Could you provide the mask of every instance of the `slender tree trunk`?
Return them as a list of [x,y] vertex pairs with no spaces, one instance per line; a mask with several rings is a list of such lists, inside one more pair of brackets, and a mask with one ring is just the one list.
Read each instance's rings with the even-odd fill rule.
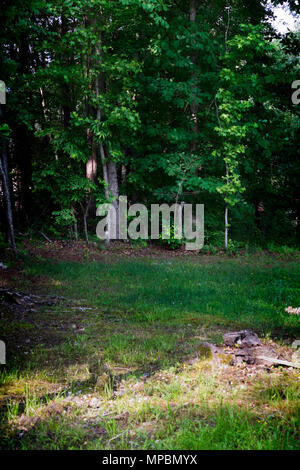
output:
[[[112,204],[114,205],[116,212],[116,237],[118,240],[119,234],[119,226],[118,222],[119,218],[119,191],[118,182],[117,167],[116,163],[111,160],[107,150],[105,151],[102,141],[99,145],[99,150],[101,158],[102,167],[103,173],[103,177],[105,185],[105,198],[108,199],[112,196],[113,200]],[[101,76],[98,76],[95,85],[96,97],[100,96],[99,95],[100,85],[101,87]],[[100,108],[98,106],[97,111],[97,119],[100,124],[103,116]],[[108,229],[106,241],[107,245],[110,241],[110,234]],[[101,52],[99,48],[97,49],[98,55]]]
[[[108,199],[109,197],[108,187],[109,183],[108,176],[108,171],[107,167],[105,154],[103,144],[100,140],[99,146],[99,150],[101,161],[103,173],[103,177],[105,185],[105,198]],[[99,75],[96,79],[95,83],[95,87],[96,97],[97,99],[99,96],[100,82],[100,78]],[[102,117],[101,110],[98,106],[97,111],[97,120],[100,125]],[[100,53],[100,51],[98,48],[98,52]]]
[[[109,198],[109,183],[108,168],[103,144],[100,140],[99,146],[99,150],[101,161],[103,174],[104,184],[105,199],[108,200]],[[96,96],[98,99],[99,93],[99,85],[100,79],[99,75],[96,79],[95,86]],[[101,122],[101,118],[102,118],[100,109],[98,106],[97,111],[97,119],[100,124]],[[109,226],[108,228],[105,243],[108,244],[110,243],[110,237]]]
[[[27,126],[24,124],[18,124],[16,121],[14,129],[14,151],[16,163],[17,171],[20,175],[20,191],[14,191],[14,195],[18,202],[15,206],[14,217],[15,221],[21,221],[24,227],[26,221],[29,224],[32,207],[32,149],[34,144],[33,139],[34,139],[32,131],[29,131]],[[26,75],[31,73],[30,64],[33,64],[34,57],[33,52],[30,47],[30,40],[26,33],[23,33],[20,38],[18,74],[21,76]]]
[[75,240],[78,241],[78,228],[77,219],[74,223],[74,232]]
[[[227,252],[228,248],[228,242],[229,226],[228,219],[229,211],[229,207],[227,201],[225,204],[225,236],[224,243],[225,249]],[[226,163],[226,178],[227,186],[229,183],[229,170],[227,162]]]
[[78,241],[78,226],[76,210],[74,206],[72,207],[75,220],[74,223],[74,232],[75,240]]
[[228,204],[226,204],[225,209],[225,237],[224,242],[225,250],[228,250],[228,235],[229,231],[228,220]]
[[[193,83],[192,88],[192,95],[193,93],[192,101],[190,107],[192,126],[192,132],[194,136],[190,149],[191,154],[195,153],[197,149],[197,145],[198,123],[198,105],[196,100],[197,90],[197,86],[196,82],[197,78],[197,74],[195,71],[192,75],[192,79]],[[191,23],[195,24],[196,20],[197,12],[196,13],[197,0],[190,0],[189,17]],[[191,56],[192,61],[195,65],[197,57],[197,52],[193,52]],[[198,174],[198,169],[196,173]]]
[[18,196],[18,206],[15,212],[15,221],[18,220],[24,225],[29,223],[32,207],[32,150],[34,144],[33,139],[33,134],[27,129],[25,125],[15,126],[15,152],[17,163],[17,167],[20,171],[20,191],[16,191]]
[[[225,238],[224,243],[226,252],[228,249],[228,234],[229,230],[228,217],[228,204],[226,201],[225,208]],[[225,47],[226,51],[228,50],[227,45],[229,31],[230,25],[230,15],[231,7],[227,7],[228,20],[227,25],[225,33]],[[229,183],[229,170],[227,162],[226,163],[226,178],[227,186]]]
[[83,221],[85,237],[87,243],[89,243],[88,230],[87,218],[88,216],[90,205],[92,200],[92,196],[90,195],[85,207],[81,204],[80,205],[82,210],[83,216]]
[[118,182],[117,167],[116,163],[110,160],[108,162],[108,173],[109,187],[109,191],[113,198],[113,199],[112,203],[115,208],[116,214],[116,237],[118,240],[119,234],[119,222],[118,224],[119,218],[119,191]]
[[[61,86],[62,107],[63,123],[65,130],[69,127],[71,113],[71,109],[70,107],[71,103],[71,99],[70,90],[68,83],[63,82]],[[69,21],[67,17],[65,12],[63,10],[61,17],[61,24],[59,30],[62,41],[68,31],[69,27]],[[70,58],[64,54],[62,58],[65,65],[68,66],[70,62]]]
[[102,142],[100,142],[99,147],[101,158],[103,172],[103,176],[105,185],[105,198],[108,199],[109,199],[109,192],[108,188],[109,184],[108,173],[107,167],[105,154],[104,149]]
[[256,225],[259,230],[263,235],[264,233],[264,226],[263,222],[264,214],[264,205],[263,201],[259,200],[259,201],[255,203],[255,219]]
[[[225,210],[224,217],[225,221],[224,230],[224,245],[226,251],[228,248],[228,240],[229,228],[228,219],[229,211],[229,207],[227,202],[225,202]],[[219,110],[217,100],[215,96],[215,101],[216,115],[219,127],[222,128],[222,126],[219,115]],[[226,174],[226,180],[227,186],[229,183],[229,170],[227,162],[225,162]]]
[[3,183],[4,191],[6,206],[7,219],[8,229],[8,235],[10,244],[15,255],[17,255],[17,250],[15,240],[13,221],[12,209],[11,202],[9,187],[8,173],[7,162],[6,143],[3,138],[3,146],[2,155],[0,158],[0,173],[2,177]]
[[[118,215],[119,199],[119,193],[118,182],[117,167],[116,163],[112,161],[109,154],[107,149],[105,149],[103,144],[100,140],[99,146],[99,150],[101,161],[103,173],[103,177],[105,185],[105,198],[108,199],[112,196],[113,200],[112,204],[114,205],[116,212],[117,217],[116,232],[116,236],[118,239],[119,233]],[[105,93],[105,83],[103,79],[103,76],[100,72],[95,81],[95,94],[98,99],[100,92]],[[99,63],[101,63],[102,57],[102,39],[100,33],[98,45],[96,45],[95,50]],[[96,113],[99,124],[101,123],[104,117],[103,110],[97,105]],[[108,230],[106,243],[110,243],[110,238],[109,227]],[[89,21],[95,23],[95,18],[93,18]],[[100,17],[102,14],[101,9],[100,11]]]
[[86,176],[90,181],[95,182],[97,177],[97,163],[96,146],[95,146],[93,141],[93,137],[91,134],[89,128],[87,132],[87,137],[91,144],[91,152],[88,160],[86,164]]

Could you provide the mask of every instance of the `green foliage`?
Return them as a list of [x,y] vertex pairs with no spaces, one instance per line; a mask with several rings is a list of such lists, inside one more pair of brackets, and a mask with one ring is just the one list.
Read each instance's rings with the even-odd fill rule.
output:
[[71,209],[66,209],[66,208],[59,211],[54,211],[53,214],[55,217],[56,223],[60,226],[62,227],[69,226],[75,222],[76,221],[73,210]]
[[181,248],[184,243],[184,238],[179,240],[176,236],[175,232],[174,223],[171,223],[169,227],[167,229],[165,226],[159,236],[159,243],[163,246],[167,246],[169,249],[174,250]]
[[[0,62],[0,74],[8,89],[4,123],[0,124],[0,134],[10,140],[9,153],[10,176],[18,180],[15,192],[17,220],[32,224],[52,224],[51,214],[74,212],[77,221],[91,198],[98,203],[107,199],[108,188],[102,166],[103,158],[116,164],[120,193],[127,194],[128,198],[148,202],[188,202],[205,204],[207,238],[213,239],[213,233],[224,231],[224,206],[229,206],[230,238],[235,242],[256,243],[265,246],[270,242],[294,246],[299,243],[299,195],[297,189],[300,169],[297,137],[300,125],[299,108],[291,103],[291,85],[299,72],[299,33],[290,33],[282,37],[275,37],[273,29],[264,21],[268,14],[264,1],[242,2],[230,9],[227,2],[220,0],[207,7],[206,2],[198,4],[195,22],[190,21],[189,3],[170,2],[166,0],[122,0],[116,3],[105,0],[55,0],[49,3],[42,0],[27,0],[25,8],[20,0],[13,3],[5,2],[4,27],[0,33],[0,41],[4,52]],[[86,166],[92,155],[98,162],[97,175],[88,180]],[[257,216],[257,207],[263,204],[264,213],[260,220]],[[100,155],[100,144],[104,150],[104,157]],[[37,213],[44,221],[36,222]]]

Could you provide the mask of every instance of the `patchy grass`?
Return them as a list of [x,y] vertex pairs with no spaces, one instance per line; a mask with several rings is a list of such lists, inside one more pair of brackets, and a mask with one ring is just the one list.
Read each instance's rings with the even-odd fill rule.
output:
[[8,350],[8,364],[0,368],[0,383],[1,449],[294,449],[299,448],[299,374],[294,370],[243,365],[232,367],[227,364],[217,368],[206,355],[193,362],[202,340],[221,344],[223,332],[242,327],[252,328],[288,359],[293,351],[289,346],[299,335],[299,317],[286,314],[285,306],[300,306],[300,271],[298,263],[266,256],[241,257],[237,258],[196,256],[146,257],[111,257],[101,252],[102,259],[74,261],[70,255],[59,261],[46,258],[44,253],[34,256],[24,255],[22,265],[9,269],[2,283],[23,291],[64,296],[53,307],[45,306],[35,312],[25,313],[21,319],[6,311],[0,312],[0,337],[6,341]]

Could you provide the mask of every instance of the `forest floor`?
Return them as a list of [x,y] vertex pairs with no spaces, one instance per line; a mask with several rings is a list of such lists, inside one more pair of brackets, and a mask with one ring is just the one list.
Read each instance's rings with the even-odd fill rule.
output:
[[201,343],[205,341],[221,346],[223,333],[244,328],[252,329],[284,359],[289,360],[294,351],[290,344],[300,336],[300,316],[287,314],[285,307],[300,307],[300,271],[299,258],[275,257],[264,253],[231,257],[223,255],[212,256],[150,248],[129,247],[119,244],[104,250],[93,244],[41,243],[28,241],[22,245],[20,260],[13,262],[3,255],[0,260],[8,265],[8,269],[0,269],[0,288],[7,288],[53,300],[47,305],[11,308],[0,300],[0,337],[7,345],[7,365],[0,365],[0,449],[7,449],[221,449],[299,449],[300,399],[299,369],[269,366],[217,364],[206,355],[201,355]]

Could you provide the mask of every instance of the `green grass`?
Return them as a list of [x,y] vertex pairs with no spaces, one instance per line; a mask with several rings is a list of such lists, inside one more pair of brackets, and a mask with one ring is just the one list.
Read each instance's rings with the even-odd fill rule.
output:
[[[143,259],[106,258],[102,261],[86,263],[44,260],[25,256],[23,276],[14,279],[15,289],[58,295],[74,301],[72,305],[61,303],[52,307],[43,307],[25,329],[22,322],[6,324],[1,334],[8,342],[14,333],[31,339],[30,345],[11,349],[9,362],[0,375],[0,392],[2,448],[47,449],[298,449],[299,402],[299,377],[296,372],[273,369],[270,374],[259,372],[245,380],[245,373],[230,367],[218,369],[205,358],[190,366],[188,359],[194,356],[201,341],[206,340],[221,344],[223,332],[242,327],[253,329],[267,340],[273,337],[280,345],[284,339],[299,337],[299,317],[285,314],[285,306],[300,306],[300,271],[298,263],[261,256],[231,258],[203,257],[195,258]],[[92,397],[101,400],[96,410],[86,404]]]
[[101,309],[106,315],[115,314],[116,320],[123,321],[163,325],[184,320],[190,316],[196,319],[212,322],[235,322],[260,329],[265,332],[299,332],[299,319],[285,314],[284,308],[289,305],[300,305],[300,271],[298,263],[283,263],[264,258],[245,263],[242,258],[230,260],[222,260],[207,264],[181,260],[139,260],[82,264],[67,262],[37,262],[31,266],[31,273],[47,276],[59,285],[55,288],[58,294],[63,290],[65,296],[84,300],[89,304]]

